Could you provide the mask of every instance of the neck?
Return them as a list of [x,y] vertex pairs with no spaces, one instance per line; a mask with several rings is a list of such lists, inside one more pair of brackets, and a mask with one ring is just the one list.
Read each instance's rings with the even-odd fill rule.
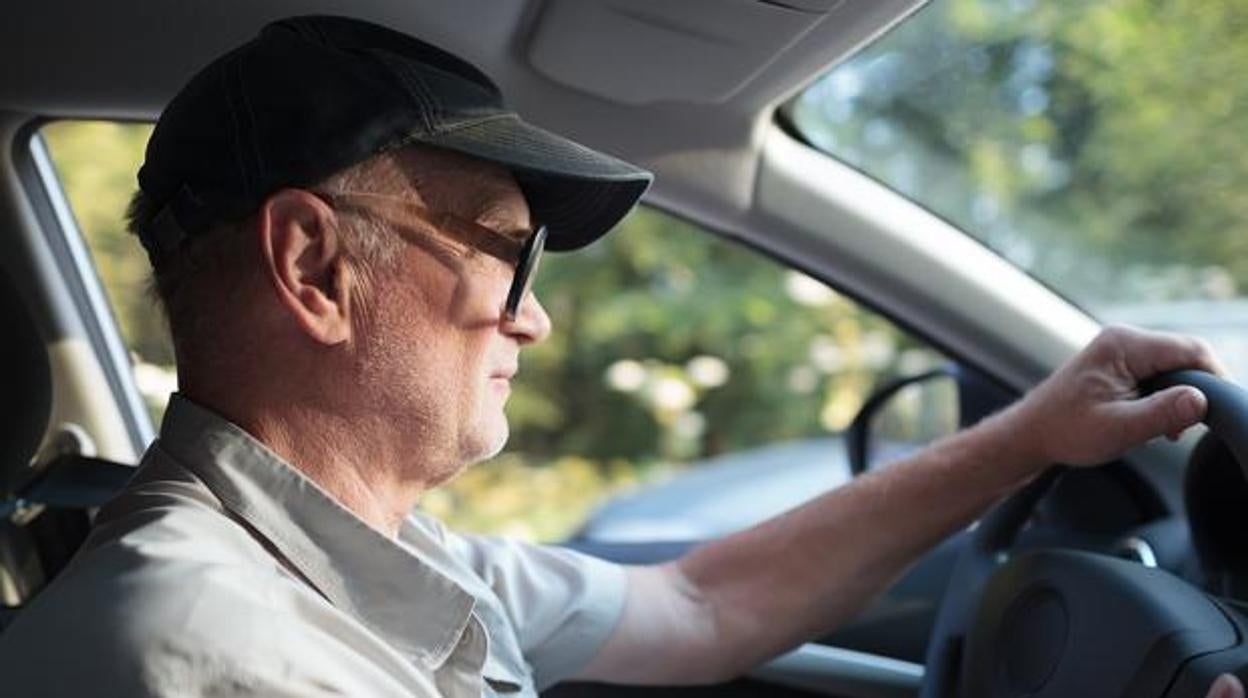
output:
[[390,537],[397,536],[401,523],[426,489],[424,483],[405,480],[396,469],[384,467],[384,463],[393,463],[397,454],[384,446],[364,449],[360,431],[345,432],[336,420],[320,415],[304,415],[297,424],[276,415],[266,415],[245,428],[371,527]]
[[363,414],[345,414],[322,406],[296,402],[288,393],[281,405],[230,405],[187,395],[215,410],[248,432],[289,464],[297,469],[372,528],[392,538],[397,537],[402,523],[426,491],[443,480],[435,474],[445,469],[436,466],[444,459],[413,445],[411,435],[421,433],[419,428],[396,429],[395,419]]

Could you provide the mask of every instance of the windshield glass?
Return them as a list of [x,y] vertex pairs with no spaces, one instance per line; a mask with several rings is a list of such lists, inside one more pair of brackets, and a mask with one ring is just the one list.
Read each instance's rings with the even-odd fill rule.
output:
[[1248,367],[1248,80],[1248,4],[1240,0],[1123,0],[1105,3],[981,0],[938,0],[852,59],[830,71],[785,107],[787,116],[806,140],[897,190],[971,234],[1099,318],[1205,335],[1246,376]]

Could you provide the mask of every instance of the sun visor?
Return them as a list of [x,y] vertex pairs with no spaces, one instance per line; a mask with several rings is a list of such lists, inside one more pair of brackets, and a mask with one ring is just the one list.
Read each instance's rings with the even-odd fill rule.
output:
[[637,105],[668,101],[714,103],[726,100],[791,45],[840,5],[842,0],[777,0],[769,3],[756,0],[552,0],[539,18],[529,49],[529,60],[535,69],[556,82],[614,102]]

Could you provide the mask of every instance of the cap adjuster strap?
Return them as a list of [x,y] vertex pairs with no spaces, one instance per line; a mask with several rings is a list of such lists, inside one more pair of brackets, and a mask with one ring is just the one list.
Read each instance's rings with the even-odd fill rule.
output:
[[199,199],[184,184],[172,198],[153,219],[148,230],[146,245],[149,256],[154,263],[177,250],[191,237],[180,221],[185,218],[187,206],[201,206]]
[[153,261],[164,257],[176,249],[189,237],[176,220],[169,205],[166,205],[152,221],[147,238],[148,242],[148,252]]

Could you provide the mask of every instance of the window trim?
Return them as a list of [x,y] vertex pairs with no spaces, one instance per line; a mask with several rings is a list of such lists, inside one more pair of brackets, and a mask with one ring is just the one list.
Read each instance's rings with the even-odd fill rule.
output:
[[59,179],[41,130],[50,120],[36,119],[26,125],[19,133],[15,143],[14,161],[25,192],[37,219],[45,241],[79,316],[84,332],[105,376],[135,452],[140,454],[155,438],[155,431],[135,381],[129,354],[90,253]]

